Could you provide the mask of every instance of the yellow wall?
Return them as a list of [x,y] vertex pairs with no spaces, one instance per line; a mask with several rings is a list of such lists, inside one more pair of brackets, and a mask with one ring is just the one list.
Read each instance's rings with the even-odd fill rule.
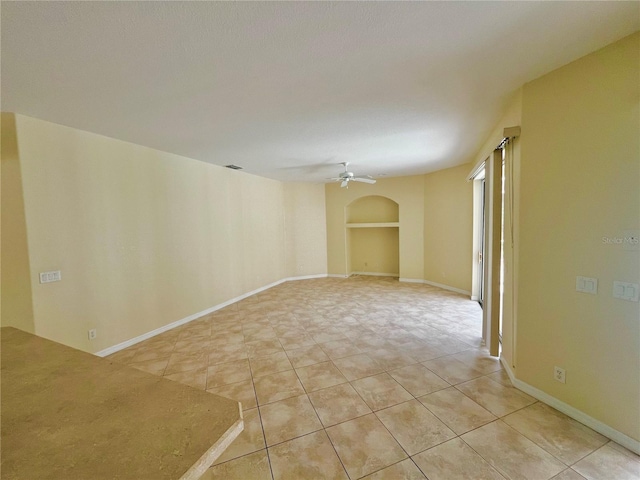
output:
[[398,228],[393,227],[389,228],[356,228],[350,229],[348,233],[349,237],[351,256],[351,272],[399,275],[399,233]]
[[324,184],[284,183],[285,206],[286,272],[288,277],[322,274],[327,273],[327,252],[326,229],[325,200]]
[[13,326],[32,333],[34,329],[33,307],[31,297],[31,281],[29,269],[29,261],[27,245],[27,236],[24,212],[21,171],[16,137],[15,116],[10,113],[1,113],[1,243],[0,247],[2,252],[11,253],[1,257],[1,326]]
[[375,195],[386,197],[399,204],[399,277],[411,279],[423,279],[424,265],[423,230],[424,220],[424,176],[408,176],[395,178],[379,179],[375,185],[353,183],[347,188],[341,188],[337,182],[325,185],[326,199],[327,239],[328,269],[330,274],[346,275],[350,273],[348,262],[348,240],[345,226],[346,216],[346,207],[354,201],[364,196]]
[[506,107],[502,117],[491,132],[487,139],[476,155],[475,160],[476,165],[485,161],[504,138],[504,128],[517,126],[521,126],[522,108],[522,88],[518,88],[512,95]]
[[[371,228],[370,224],[367,228],[350,228],[346,230],[347,251],[350,253],[348,271],[355,273],[390,275],[399,276],[399,227],[379,227]],[[376,195],[369,195],[360,198],[350,203],[345,209],[346,222],[352,224],[368,224],[391,223],[397,224],[399,220],[399,205],[389,198]]]
[[[326,185],[327,241],[329,273],[343,275],[355,272],[382,273],[397,273],[401,279],[417,280],[440,284],[467,292],[471,290],[471,277],[473,186],[466,178],[471,166],[467,164],[462,166],[424,175],[378,179],[375,185],[354,184],[347,189],[336,183]],[[367,233],[365,229],[345,229],[345,223],[392,222],[399,218],[398,241],[399,256],[395,257],[394,242],[395,228],[385,232]],[[399,217],[386,199],[390,199],[398,204]],[[382,243],[390,247],[383,255]],[[394,269],[396,260],[399,265]]]
[[471,292],[473,193],[473,183],[466,181],[471,165],[467,164],[460,166],[438,171],[424,176],[424,280],[450,286],[467,292]]
[[[323,217],[298,224],[297,201],[308,191],[312,199],[302,206],[316,212],[323,203],[323,191],[312,186],[288,187],[281,183],[16,114],[18,146],[22,173],[36,334],[94,353],[287,277],[287,265],[302,265],[306,273],[326,274],[322,241],[301,245],[309,235],[324,237],[325,225]],[[62,270],[62,282],[43,285],[34,282],[39,271]],[[87,330],[97,328],[99,338],[89,343]],[[3,263],[13,252],[2,249]],[[294,245],[289,252],[285,245]]]
[[[521,149],[518,290],[516,372],[519,379],[565,402],[636,440],[640,439],[640,303],[612,298],[613,280],[640,283],[640,260],[638,251],[624,251],[623,245],[605,244],[603,237],[623,237],[625,229],[640,229],[640,70],[640,37],[638,33],[525,85],[523,92]],[[594,295],[575,292],[577,275],[598,278],[598,293]],[[566,385],[554,381],[552,375],[554,364],[566,369]]]
[[346,215],[346,221],[350,223],[385,223],[389,222],[393,223],[399,221],[399,205],[395,202],[385,197],[374,195],[368,195],[352,202],[347,206]]

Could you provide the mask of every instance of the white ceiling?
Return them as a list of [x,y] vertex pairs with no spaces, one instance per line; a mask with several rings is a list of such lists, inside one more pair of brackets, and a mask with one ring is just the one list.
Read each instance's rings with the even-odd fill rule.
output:
[[110,2],[1,2],[2,111],[12,111],[220,165],[238,164],[248,172],[280,180],[321,181],[340,172],[337,162],[350,161],[354,173],[395,176],[429,172],[471,161],[494,126],[513,92],[524,83],[640,29],[640,2]]

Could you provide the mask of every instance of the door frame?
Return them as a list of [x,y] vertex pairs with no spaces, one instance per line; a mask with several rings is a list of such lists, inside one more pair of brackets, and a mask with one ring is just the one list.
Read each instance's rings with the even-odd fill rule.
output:
[[484,232],[484,204],[485,172],[484,167],[485,161],[479,167],[473,177],[468,180],[473,180],[473,236],[472,240],[473,246],[472,259],[472,277],[471,300],[478,301],[482,306],[481,295],[481,291],[483,280],[483,273],[482,264],[484,253],[483,254]]
[[500,318],[502,301],[500,279],[502,252],[502,207],[503,153],[501,148],[495,150],[485,164],[486,177],[485,184],[488,179],[488,185],[485,189],[484,219],[485,217],[484,256],[483,260],[484,268],[484,287],[483,316],[484,340],[491,356],[499,356],[500,346]]

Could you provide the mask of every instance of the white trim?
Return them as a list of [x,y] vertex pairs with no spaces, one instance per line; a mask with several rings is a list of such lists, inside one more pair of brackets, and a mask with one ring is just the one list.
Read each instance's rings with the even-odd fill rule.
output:
[[425,284],[441,288],[447,290],[466,295],[470,297],[471,296],[471,292],[454,287],[443,284],[438,283],[429,281],[428,280],[424,280]]
[[128,347],[153,337],[172,329],[190,322],[196,319],[213,312],[251,296],[278,285],[284,283],[288,279],[283,279],[274,282],[214,306],[163,326],[100,351],[94,354],[101,357],[109,355]]
[[392,273],[388,273],[368,272],[354,271],[349,274],[349,276],[354,275],[372,276],[393,277],[398,277],[398,274]]
[[413,283],[423,284],[424,282],[424,280],[420,279],[404,278],[400,277],[399,280],[400,282]]
[[104,357],[117,352],[123,349],[153,337],[172,329],[183,325],[203,316],[216,311],[251,296],[286,282],[291,281],[321,278],[325,278],[330,275],[324,274],[311,275],[292,277],[288,277],[261,287],[204,310],[191,315],[148,332],[112,346],[95,353],[96,356]]
[[501,355],[500,360],[512,383],[516,388],[563,413],[577,421],[589,427],[635,453],[640,455],[640,442],[590,416],[570,405],[516,378],[507,361]]
[[476,179],[480,173],[485,167],[485,164],[488,159],[488,155],[487,158],[478,161],[474,166],[470,172],[467,177],[467,181],[472,181]]
[[286,278],[281,282],[280,283],[284,282],[302,280],[313,279],[322,278],[326,278],[330,275],[326,274],[315,274],[311,275],[297,276],[292,277],[288,277]]
[[399,228],[399,222],[372,222],[370,223],[345,223],[346,228]]
[[470,299],[473,301],[477,301],[479,300],[478,296],[474,295],[471,295]]
[[499,359],[501,363],[509,377],[510,381],[515,385],[515,379],[516,381],[515,375],[512,370],[510,366],[504,357],[501,355]]
[[483,215],[482,208],[482,195],[483,191],[481,182],[478,178],[474,178],[472,187],[473,193],[473,203],[472,253],[472,280],[471,291],[473,300],[478,300],[480,293],[481,277],[483,273],[480,267],[480,255],[482,251],[482,237],[481,232],[483,231],[482,220]]
[[348,278],[348,275],[344,274],[327,274],[327,277],[330,278]]
[[401,278],[398,280],[402,282],[413,283],[421,283],[440,288],[457,293],[469,296],[471,296],[471,292],[447,285],[434,282],[426,280],[420,279]]
[[94,354],[100,357],[104,357],[112,354],[138,343],[185,324],[202,316],[217,310],[226,306],[221,304],[191,315],[158,328],[120,343],[97,352]]

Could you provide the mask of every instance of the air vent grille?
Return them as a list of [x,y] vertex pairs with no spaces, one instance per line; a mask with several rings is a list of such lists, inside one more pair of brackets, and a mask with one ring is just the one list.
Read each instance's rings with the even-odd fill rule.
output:
[[243,168],[243,167],[231,164],[229,165],[227,165],[224,167],[236,170],[242,170]]

